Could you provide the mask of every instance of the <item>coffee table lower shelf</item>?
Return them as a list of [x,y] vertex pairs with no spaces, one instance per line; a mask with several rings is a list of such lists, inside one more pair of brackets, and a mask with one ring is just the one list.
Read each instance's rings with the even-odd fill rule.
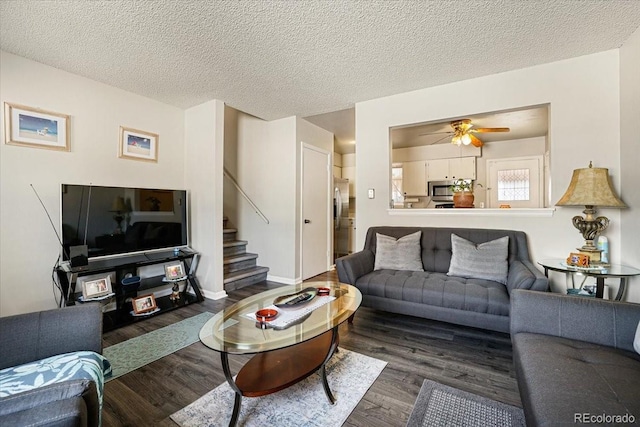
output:
[[234,407],[229,426],[235,426],[238,418],[242,397],[257,397],[267,395],[282,390],[303,380],[320,369],[324,390],[329,401],[334,405],[335,399],[329,387],[326,376],[325,365],[336,350],[338,343],[338,334],[337,327],[319,336],[296,345],[285,348],[257,354],[250,359],[241,369],[234,380],[229,368],[228,353],[222,352],[221,356],[222,364],[226,379],[235,393]]

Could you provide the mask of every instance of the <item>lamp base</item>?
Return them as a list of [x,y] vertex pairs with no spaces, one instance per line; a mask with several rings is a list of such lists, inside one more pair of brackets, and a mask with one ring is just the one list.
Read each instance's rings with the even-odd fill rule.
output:
[[605,265],[605,264],[601,262],[601,256],[602,250],[598,249],[594,249],[583,247],[579,248],[577,248],[580,254],[586,255],[589,257],[590,261],[590,265]]

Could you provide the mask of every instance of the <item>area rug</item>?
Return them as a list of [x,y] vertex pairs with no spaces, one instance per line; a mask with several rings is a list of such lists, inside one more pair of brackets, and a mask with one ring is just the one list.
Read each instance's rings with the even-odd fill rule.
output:
[[[334,406],[330,404],[324,392],[320,375],[316,373],[301,382],[281,391],[262,397],[243,397],[237,426],[250,427],[260,427],[276,425],[280,427],[293,426],[333,427],[342,425],[387,364],[383,361],[341,348],[328,363],[326,368],[328,381],[333,394],[337,400]],[[226,381],[215,389],[181,410],[171,415],[171,419],[182,427],[221,426],[228,426],[234,404],[234,393]]]
[[205,312],[176,323],[114,345],[104,348],[103,354],[111,364],[113,375],[105,380],[110,381],[177,351],[199,341],[199,332],[203,326],[214,314],[209,312]]
[[408,420],[407,427],[425,427],[430,426],[449,427],[488,427],[492,426],[501,427],[525,427],[523,409],[508,405],[429,380],[424,380],[413,410]]

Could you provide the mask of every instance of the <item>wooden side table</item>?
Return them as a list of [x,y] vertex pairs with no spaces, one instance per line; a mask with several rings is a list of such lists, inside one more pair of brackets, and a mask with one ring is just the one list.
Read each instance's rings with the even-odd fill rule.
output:
[[577,274],[596,278],[596,298],[602,298],[604,291],[604,283],[606,278],[619,278],[619,288],[614,300],[620,301],[623,297],[626,289],[627,282],[629,277],[640,276],[640,270],[628,266],[617,264],[612,264],[605,268],[586,268],[570,266],[566,264],[566,260],[559,258],[541,260],[537,263],[544,267],[544,273],[548,278],[548,271],[551,270],[565,273],[566,276]]

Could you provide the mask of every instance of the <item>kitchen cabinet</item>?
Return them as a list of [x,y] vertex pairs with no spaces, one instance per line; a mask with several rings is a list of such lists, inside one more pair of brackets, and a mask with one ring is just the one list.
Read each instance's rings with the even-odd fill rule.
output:
[[404,162],[402,165],[402,191],[408,196],[427,196],[427,168],[426,161],[413,161],[411,162]]
[[356,180],[356,175],[355,166],[342,166],[342,178],[345,178],[349,180],[349,197],[353,199],[356,195],[356,188],[355,184]]
[[349,225],[348,238],[349,254],[357,252],[356,250],[355,229],[355,219],[351,218],[349,218]]
[[337,166],[333,166],[333,176],[336,178],[342,178],[342,168]]
[[427,181],[435,181],[459,179],[476,179],[476,157],[461,157],[459,158],[428,160],[427,163]]

